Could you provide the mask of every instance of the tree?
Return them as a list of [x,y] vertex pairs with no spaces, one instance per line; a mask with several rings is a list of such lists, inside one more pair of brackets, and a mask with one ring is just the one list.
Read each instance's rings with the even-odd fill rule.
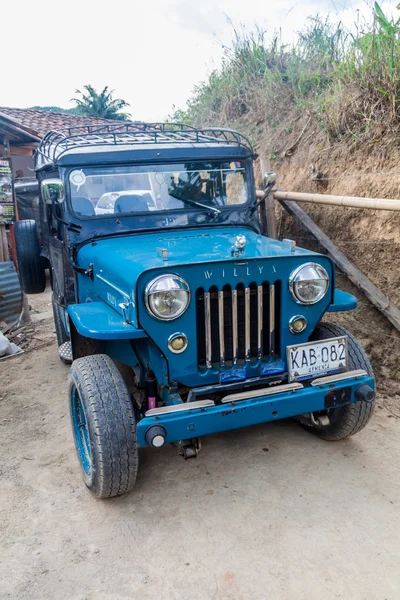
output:
[[94,87],[90,85],[83,85],[83,91],[78,89],[74,92],[80,95],[80,98],[72,98],[71,100],[76,102],[76,108],[77,114],[88,116],[95,116],[109,119],[120,120],[129,120],[131,116],[128,112],[119,112],[125,108],[129,107],[128,103],[121,99],[114,99],[112,97],[114,90],[109,90],[107,85],[99,94]]
[[45,112],[57,113],[70,114],[77,114],[77,108],[74,108],[66,109],[56,106],[44,106],[36,105],[28,108],[31,110],[39,110]]

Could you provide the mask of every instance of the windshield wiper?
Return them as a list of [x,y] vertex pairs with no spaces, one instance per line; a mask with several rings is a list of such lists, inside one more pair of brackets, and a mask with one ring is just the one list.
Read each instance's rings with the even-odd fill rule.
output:
[[168,192],[169,195],[176,199],[181,201],[185,203],[191,204],[205,209],[210,210],[217,214],[221,214],[223,212],[217,208],[210,206],[208,206],[197,201],[190,199],[182,198],[170,192]]
[[259,206],[265,202],[268,196],[271,192],[276,182],[274,181],[270,181],[264,190],[264,194],[259,201],[254,204],[250,206],[248,210],[250,214],[252,214],[256,211]]

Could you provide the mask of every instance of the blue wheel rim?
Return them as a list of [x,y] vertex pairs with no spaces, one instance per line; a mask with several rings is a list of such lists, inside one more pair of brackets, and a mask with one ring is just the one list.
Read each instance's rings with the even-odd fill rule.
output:
[[86,474],[89,475],[91,471],[92,466],[90,442],[89,434],[86,417],[83,405],[77,389],[74,385],[71,391],[71,409],[74,433],[79,457],[83,468]]

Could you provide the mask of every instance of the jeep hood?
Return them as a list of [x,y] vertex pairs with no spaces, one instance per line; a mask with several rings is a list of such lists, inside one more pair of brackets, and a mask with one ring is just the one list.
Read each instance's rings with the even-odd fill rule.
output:
[[[333,269],[329,258],[294,246],[289,240],[281,242],[267,238],[246,227],[225,227],[177,232],[167,231],[136,234],[95,240],[82,246],[77,253],[78,266],[89,270],[89,275],[78,274],[79,303],[104,301],[135,327],[141,326],[149,333],[144,325],[148,313],[142,311],[146,285],[154,278],[164,273],[173,273],[183,277],[193,292],[207,282],[209,286],[242,282],[248,284],[255,281],[288,280],[292,270],[311,257],[318,256],[318,261],[332,274]],[[245,236],[246,242],[242,253],[234,255],[236,236]],[[320,310],[325,310],[330,301],[330,293],[324,305],[320,304]],[[296,309],[295,300],[289,299],[293,303],[292,310]],[[182,318],[194,318],[192,313]]]
[[[79,250],[77,260],[80,267],[87,267],[92,263],[95,275],[99,274],[124,290],[131,290],[139,275],[144,271],[152,268],[169,267],[173,268],[178,265],[206,263],[207,264],[218,261],[259,258],[277,258],[287,256],[296,257],[316,254],[310,251],[295,247],[287,240],[282,242],[265,237],[245,227],[229,227],[176,232],[169,231],[145,233],[98,239],[91,243],[86,244]],[[246,243],[243,253],[239,256],[232,256],[232,248],[238,235],[245,235]]]

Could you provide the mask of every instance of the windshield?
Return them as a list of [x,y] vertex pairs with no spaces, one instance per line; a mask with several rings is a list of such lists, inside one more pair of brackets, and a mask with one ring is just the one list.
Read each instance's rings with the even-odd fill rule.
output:
[[220,214],[224,209],[245,204],[249,199],[245,165],[239,161],[231,162],[222,161],[202,162],[197,161],[192,163],[181,163],[165,165],[128,166],[75,169],[69,172],[70,196],[73,212],[86,217],[100,217],[115,215],[145,214],[149,212],[196,212]]

